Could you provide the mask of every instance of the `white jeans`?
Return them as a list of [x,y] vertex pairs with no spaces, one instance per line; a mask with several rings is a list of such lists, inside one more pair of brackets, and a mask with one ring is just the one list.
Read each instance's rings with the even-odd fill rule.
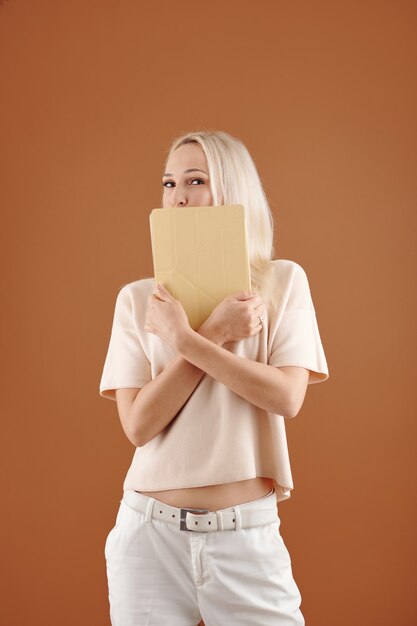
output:
[[171,523],[156,519],[146,519],[146,515],[121,499],[115,525],[107,536],[105,547],[111,626],[197,626],[202,618],[206,626],[305,626],[305,621],[300,610],[301,596],[292,574],[291,558],[279,531],[280,522],[275,493],[273,492],[261,498],[221,510],[228,511],[249,508],[274,508],[277,513],[276,521],[263,525],[246,528],[208,532],[183,531]]

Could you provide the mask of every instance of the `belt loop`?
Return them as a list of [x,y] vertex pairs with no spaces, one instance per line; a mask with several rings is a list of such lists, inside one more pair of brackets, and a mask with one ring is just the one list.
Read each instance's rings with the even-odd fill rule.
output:
[[218,524],[218,530],[223,531],[224,529],[222,514],[220,511],[216,511],[217,520]]
[[237,505],[236,507],[233,507],[234,509],[236,525],[235,529],[236,531],[240,531],[242,527],[242,523],[241,516],[240,506]]
[[156,499],[152,497],[148,497],[148,500],[146,508],[145,518],[145,522],[152,523],[152,517],[153,505]]

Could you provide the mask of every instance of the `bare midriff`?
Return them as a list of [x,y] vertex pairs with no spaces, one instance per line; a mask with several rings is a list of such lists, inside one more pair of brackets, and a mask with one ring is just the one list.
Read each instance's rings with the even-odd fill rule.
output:
[[138,491],[147,496],[152,497],[164,503],[181,508],[197,508],[206,509],[213,511],[252,501],[260,498],[270,492],[273,487],[274,483],[273,479],[266,477],[256,477],[256,478],[240,481],[206,486],[158,491]]

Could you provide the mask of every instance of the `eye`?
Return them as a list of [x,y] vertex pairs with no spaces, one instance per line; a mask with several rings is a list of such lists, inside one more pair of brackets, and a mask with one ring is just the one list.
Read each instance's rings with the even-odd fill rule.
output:
[[[169,180],[162,183],[162,186],[168,188],[172,188],[171,185],[173,186],[176,184],[172,181]],[[202,179],[196,178],[192,179],[191,178],[191,183],[194,183],[194,181],[198,181],[198,182],[203,184],[206,182]]]

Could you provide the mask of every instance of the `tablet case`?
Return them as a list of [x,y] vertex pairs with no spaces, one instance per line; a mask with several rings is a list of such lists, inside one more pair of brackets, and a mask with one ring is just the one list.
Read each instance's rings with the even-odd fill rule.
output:
[[217,304],[228,295],[241,290],[251,290],[250,265],[245,211],[242,205],[214,206],[175,208],[157,208],[152,210],[150,216],[150,227],[155,281],[162,283],[183,306],[187,314],[191,328],[197,330],[208,317]]

